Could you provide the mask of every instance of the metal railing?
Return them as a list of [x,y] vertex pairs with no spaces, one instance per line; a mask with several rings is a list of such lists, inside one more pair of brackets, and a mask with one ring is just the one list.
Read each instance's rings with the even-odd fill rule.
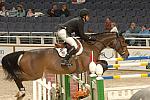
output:
[[129,46],[150,46],[150,38],[125,38],[127,42],[128,40],[127,44],[128,42]]
[[135,33],[130,34],[132,33],[124,33],[124,35],[126,38],[126,40],[130,47],[131,46],[150,46],[150,34],[141,34],[137,33],[139,34]]
[[16,44],[51,44],[56,42],[56,38],[55,40],[56,37],[53,36],[55,36],[54,34],[56,33],[50,32],[0,32],[1,36],[0,37],[0,43],[5,43],[9,44],[7,43],[13,44],[11,43]]
[[0,36],[0,43],[7,43],[22,44],[52,44],[56,42],[56,37],[52,36]]
[[[1,36],[0,37],[0,43],[11,44],[51,44],[56,43],[56,39],[55,34],[54,32],[0,32]],[[150,46],[150,34],[127,34],[126,36],[125,34],[126,40],[129,46]],[[89,34],[88,32],[87,34]]]

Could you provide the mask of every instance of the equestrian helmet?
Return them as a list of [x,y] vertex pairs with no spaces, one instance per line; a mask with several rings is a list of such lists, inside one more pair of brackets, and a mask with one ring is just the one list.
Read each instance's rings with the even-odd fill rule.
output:
[[89,11],[86,9],[81,9],[79,13],[80,18],[81,17],[89,15]]

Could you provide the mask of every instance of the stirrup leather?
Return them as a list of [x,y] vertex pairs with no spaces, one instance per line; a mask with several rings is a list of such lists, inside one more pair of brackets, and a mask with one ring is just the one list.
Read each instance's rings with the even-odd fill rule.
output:
[[61,65],[66,66],[71,66],[72,64],[68,62],[70,61],[63,59],[61,63]]
[[68,66],[73,65],[69,63],[69,60],[74,53],[75,55],[75,47],[72,46],[68,51],[68,52],[63,60],[62,59],[61,65],[66,65]]

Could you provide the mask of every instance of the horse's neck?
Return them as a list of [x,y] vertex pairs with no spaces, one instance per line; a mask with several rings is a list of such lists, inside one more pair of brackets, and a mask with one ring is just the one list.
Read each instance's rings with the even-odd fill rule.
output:
[[97,60],[99,56],[99,53],[101,53],[101,51],[107,47],[108,45],[109,47],[110,42],[117,37],[115,36],[117,35],[113,34],[105,33],[107,34],[103,33],[105,34],[100,34],[96,36],[98,38],[96,39],[100,41],[98,42],[93,43],[95,44],[91,44],[91,45],[85,42],[81,43],[83,44],[84,52],[85,55],[90,55],[91,51],[94,51],[94,56]]
[[83,53],[83,56],[91,57],[90,56],[93,50],[93,55],[96,60],[98,59],[99,54],[99,50],[94,50],[93,45],[87,44],[88,43],[83,43],[83,47],[84,49],[82,55]]
[[105,46],[109,46],[110,43],[115,39],[116,39],[116,34],[114,33],[107,33],[105,34],[104,32],[103,34],[99,34],[97,37],[97,40],[100,40],[104,46],[104,48],[102,50],[107,47]]
[[109,42],[114,39],[116,38],[116,34],[110,34],[106,33],[105,35],[105,33],[96,37],[99,37],[99,41],[100,40],[104,42],[108,42],[109,40]]

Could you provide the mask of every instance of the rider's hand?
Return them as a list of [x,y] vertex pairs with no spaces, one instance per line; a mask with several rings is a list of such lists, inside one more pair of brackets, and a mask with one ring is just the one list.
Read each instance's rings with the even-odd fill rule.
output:
[[89,37],[89,41],[96,41],[96,38],[94,37]]

